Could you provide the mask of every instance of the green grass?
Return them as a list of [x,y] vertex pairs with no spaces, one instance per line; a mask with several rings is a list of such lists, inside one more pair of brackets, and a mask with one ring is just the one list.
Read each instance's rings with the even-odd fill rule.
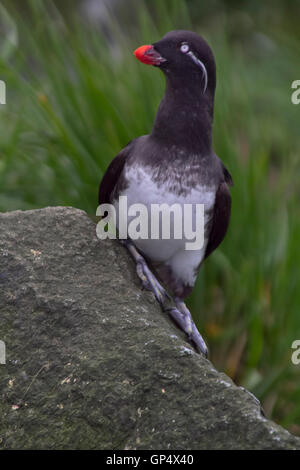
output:
[[[233,377],[235,381],[254,392],[262,402],[268,416],[300,435],[300,366],[291,365],[291,343],[300,337],[300,299],[299,280],[300,252],[298,244],[300,238],[299,117],[300,108],[291,104],[291,82],[299,77],[299,39],[295,13],[283,8],[283,2],[273,2],[269,10],[256,2],[246,2],[244,10],[224,6],[223,1],[215,1],[210,9],[198,8],[199,2],[138,1],[133,22],[125,11],[121,17],[111,12],[108,26],[113,44],[99,31],[78,19],[67,24],[51,2],[32,0],[30,16],[16,11],[0,9],[0,17],[8,32],[1,37],[0,56],[0,77],[7,84],[7,105],[0,108],[0,210],[30,209],[51,205],[71,205],[95,214],[99,181],[109,162],[130,139],[149,132],[164,89],[163,75],[157,70],[138,63],[131,53],[138,45],[154,42],[171,29],[192,29],[202,34],[212,46],[216,58],[218,73],[214,131],[214,148],[234,177],[232,217],[229,232],[223,244],[203,266],[195,290],[189,301],[195,318],[208,339],[213,363]],[[268,16],[269,21],[259,20]]]

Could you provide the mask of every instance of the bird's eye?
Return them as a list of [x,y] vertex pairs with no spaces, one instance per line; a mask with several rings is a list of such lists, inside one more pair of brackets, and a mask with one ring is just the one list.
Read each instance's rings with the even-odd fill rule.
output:
[[183,53],[187,53],[189,50],[189,45],[186,43],[182,43],[180,49],[181,52]]

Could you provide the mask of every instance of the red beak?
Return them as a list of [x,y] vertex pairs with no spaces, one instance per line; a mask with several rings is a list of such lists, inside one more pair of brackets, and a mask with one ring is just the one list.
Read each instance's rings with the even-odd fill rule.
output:
[[145,45],[138,48],[134,51],[134,54],[138,60],[145,64],[150,65],[160,65],[161,63],[166,61],[155,49],[152,45]]

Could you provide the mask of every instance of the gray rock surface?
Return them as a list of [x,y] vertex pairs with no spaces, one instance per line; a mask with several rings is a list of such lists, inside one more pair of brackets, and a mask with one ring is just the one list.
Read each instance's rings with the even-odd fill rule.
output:
[[257,402],[248,392],[235,386],[227,376],[216,371],[210,362],[195,352],[175,326],[159,308],[151,293],[141,291],[133,263],[123,247],[112,241],[99,241],[95,234],[95,224],[84,212],[71,208],[48,208],[41,210],[0,214],[0,340],[6,341],[6,365],[0,365],[0,447],[6,449],[287,449],[300,448],[300,440],[262,416]]

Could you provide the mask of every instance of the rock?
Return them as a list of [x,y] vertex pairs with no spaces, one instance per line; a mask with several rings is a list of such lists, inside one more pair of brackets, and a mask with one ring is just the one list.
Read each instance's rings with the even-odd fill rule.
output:
[[262,416],[258,402],[250,393],[234,385],[227,376],[216,371],[210,362],[195,352],[178,329],[160,309],[151,293],[141,291],[134,266],[125,249],[115,241],[99,241],[96,236],[94,222],[83,212],[77,209],[57,207],[33,211],[0,214],[0,339],[6,344],[6,365],[0,364],[0,446],[4,449],[290,449],[300,449],[300,440]]

